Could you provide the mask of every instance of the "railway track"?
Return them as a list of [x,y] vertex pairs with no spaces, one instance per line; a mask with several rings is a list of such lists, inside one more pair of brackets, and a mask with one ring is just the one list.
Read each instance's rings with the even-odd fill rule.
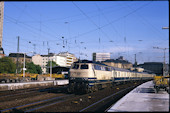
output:
[[131,90],[137,86],[141,84],[142,83],[129,83],[131,84],[126,84],[113,87],[115,88],[111,88],[103,89],[103,90],[88,94],[82,95],[80,95],[76,97],[60,103],[53,104],[53,105],[42,108],[35,110],[38,112],[98,112],[96,111],[100,112],[103,111],[103,112],[111,105],[122,97]]
[[5,96],[7,96],[10,95],[8,96],[13,95],[17,95],[27,92],[36,91],[43,90],[47,89],[46,90],[58,87],[60,86],[41,86],[39,87],[30,88],[24,89],[12,90],[4,91],[0,91],[0,97]]
[[43,107],[51,105],[52,103],[55,104],[58,102],[61,102],[66,101],[67,98],[70,98],[74,96],[74,94],[70,95],[65,95],[59,96],[52,98],[39,101],[38,101],[31,103],[19,106],[17,106],[1,110],[0,111],[1,112],[13,112],[18,111],[23,112],[27,112],[36,111],[34,110],[39,109]]
[[[127,83],[129,84],[124,84],[112,87],[113,88],[108,88],[101,90],[92,93],[79,95],[72,94],[68,94],[64,92],[60,93],[55,93],[58,91],[54,90],[51,90],[49,94],[53,94],[53,97],[50,96],[46,98],[34,101],[30,100],[30,102],[25,103],[24,101],[22,104],[13,106],[5,108],[4,109],[0,108],[0,112],[88,112],[104,111],[111,105],[127,93],[135,87],[141,84],[142,83]],[[55,94],[55,98],[54,96]]]
[[13,94],[11,94],[11,91],[9,94],[5,95],[1,95],[0,98],[1,101],[0,102],[11,101],[18,99],[17,100],[19,99],[31,97],[35,95],[42,95],[47,93],[56,91],[57,90],[61,89],[61,87],[49,87],[51,88],[47,87],[49,88],[46,87],[45,89],[41,88],[28,89],[17,92],[16,92]]
[[94,112],[105,112],[106,109],[116,102],[126,94],[132,89],[135,87],[134,86],[121,90],[120,91],[110,95],[92,104],[80,110],[79,112],[89,112],[87,111]]

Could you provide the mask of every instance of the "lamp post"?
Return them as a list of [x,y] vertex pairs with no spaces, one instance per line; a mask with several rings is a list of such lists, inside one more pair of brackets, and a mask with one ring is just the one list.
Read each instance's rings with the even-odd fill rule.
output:
[[[135,57],[135,77],[137,77],[137,72],[136,74],[137,70],[137,68],[136,70],[137,66],[136,56],[137,52],[135,55],[134,53]],[[138,52],[138,53],[142,53],[143,52]]]
[[164,50],[164,57],[163,70],[163,76],[165,76],[165,67],[166,63],[165,62],[165,50],[170,48],[165,48],[153,47],[155,49],[159,49]]
[[54,59],[51,59],[50,66],[50,78],[52,78],[52,60]]
[[[169,31],[169,26],[167,27],[162,27],[162,29],[168,29]],[[165,52],[164,54],[164,59],[165,57]],[[164,61],[165,63],[165,58]],[[169,48],[168,47],[168,49],[169,49]],[[165,68],[165,67],[164,66],[164,68]],[[169,71],[168,72],[169,74]]]
[[169,29],[169,27],[162,27],[162,29]]
[[23,78],[25,78],[25,69],[26,71],[25,64],[25,55],[29,53],[33,53],[32,50],[31,52],[25,53],[24,52],[24,57],[23,70]]
[[[135,55],[134,53],[135,57],[135,67],[137,67],[136,55],[137,53]],[[138,53],[142,53],[143,52],[138,52]]]

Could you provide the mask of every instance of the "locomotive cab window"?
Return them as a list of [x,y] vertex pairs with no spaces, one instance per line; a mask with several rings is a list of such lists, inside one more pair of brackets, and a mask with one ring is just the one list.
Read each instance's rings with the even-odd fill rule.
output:
[[78,64],[74,64],[72,68],[73,69],[78,69],[79,67],[79,65]]
[[80,69],[88,69],[88,65],[81,65]]

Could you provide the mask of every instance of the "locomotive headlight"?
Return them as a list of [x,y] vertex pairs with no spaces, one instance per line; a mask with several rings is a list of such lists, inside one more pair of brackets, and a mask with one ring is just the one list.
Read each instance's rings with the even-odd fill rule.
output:
[[83,78],[83,80],[88,80],[88,78]]
[[71,77],[70,80],[74,80],[76,78]]

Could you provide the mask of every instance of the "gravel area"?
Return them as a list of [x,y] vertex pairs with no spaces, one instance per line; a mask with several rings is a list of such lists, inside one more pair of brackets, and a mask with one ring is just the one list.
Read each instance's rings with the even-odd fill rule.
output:
[[[42,108],[32,112],[78,112],[82,109],[96,102],[101,99],[119,91],[128,87],[135,86],[141,83],[129,83],[127,84],[126,84],[115,86],[111,88],[106,88],[92,93],[79,95],[78,94],[73,97],[67,99],[66,101]],[[39,91],[26,94],[23,94],[19,96],[14,96],[7,99],[8,98],[4,98],[5,101],[0,101],[0,110],[23,105],[35,102],[42,100],[48,99],[68,94],[64,91],[66,91],[65,88],[67,87],[60,87],[60,88],[48,91],[40,92]]]
[[[51,98],[61,96],[66,94],[64,94],[59,90],[63,88],[60,88],[58,86],[58,89],[49,90],[45,90],[37,88],[37,91],[33,92],[32,91],[25,93],[23,92],[28,91],[28,89],[20,91],[15,90],[17,91],[15,92],[14,90],[14,94],[12,97],[11,95],[6,97],[0,97],[0,110],[9,108],[18,106],[22,105],[27,104],[38,101]],[[11,91],[6,91],[8,92],[4,92],[2,93],[11,94]],[[47,88],[51,88],[53,87],[49,87]],[[45,89],[48,87],[43,88]],[[16,94],[18,95],[15,95]]]
[[40,109],[36,111],[33,112],[78,112],[82,109],[94,103],[95,102],[96,102],[101,99],[108,96],[121,90],[121,89],[125,89],[125,88],[138,85],[138,83],[129,83],[127,84],[116,86],[112,88],[108,88],[101,90],[98,91],[93,93],[82,95],[78,95],[74,98],[68,100],[64,102],[60,103],[47,107]]

